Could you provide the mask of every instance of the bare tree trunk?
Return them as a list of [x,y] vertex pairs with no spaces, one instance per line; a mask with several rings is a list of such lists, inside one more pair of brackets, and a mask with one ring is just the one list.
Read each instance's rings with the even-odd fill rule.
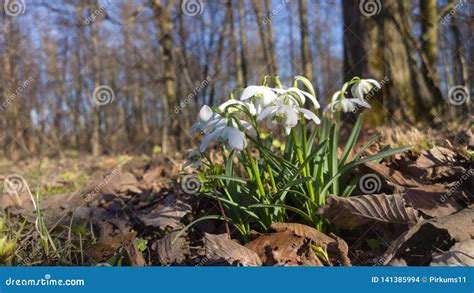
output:
[[313,79],[313,69],[311,57],[311,52],[309,47],[308,32],[308,24],[307,9],[308,9],[306,0],[299,0],[299,10],[300,24],[301,46],[301,53],[303,69],[305,77],[312,81]]
[[267,33],[265,34],[267,38],[267,41],[269,52],[271,71],[272,76],[277,76],[278,74],[278,66],[277,62],[276,55],[275,43],[273,35],[273,28],[272,24],[273,22],[270,17],[271,13],[271,5],[270,0],[265,0],[265,6],[267,14],[267,18],[268,20],[266,23],[267,29]]
[[[164,68],[164,81],[165,95],[163,101],[164,124],[162,127],[162,152],[166,154],[170,152],[169,135],[178,135],[178,121],[172,111],[169,111],[177,105],[176,94],[176,88],[175,75],[173,63],[173,36],[172,38],[173,28],[172,15],[173,1],[169,1],[164,7],[161,0],[152,0],[152,5],[155,17],[155,21],[159,30],[159,35],[158,35],[160,44],[161,58]],[[168,123],[170,119],[172,123]]]
[[[269,46],[267,42],[268,41],[265,30],[264,21],[265,21],[263,17],[262,8],[260,0],[252,0],[252,4],[256,17],[257,24],[258,24],[260,40],[262,48],[263,56],[266,69],[267,67],[267,72],[264,74],[268,74],[274,75],[274,73],[270,59]],[[267,19],[266,21],[272,21]]]
[[15,21],[13,17],[3,18],[3,36],[7,43],[6,57],[3,63],[3,69],[5,81],[4,84],[4,99],[9,99],[13,100],[4,111],[6,111],[6,115],[5,128],[9,130],[6,131],[5,144],[5,156],[13,160],[19,159],[21,155],[21,142],[23,138],[21,128],[22,119],[19,115],[18,104],[21,98],[16,92],[16,85],[15,52],[18,48],[19,41]]
[[[100,79],[100,56],[98,56],[99,52],[98,27],[98,21],[94,21],[91,25],[91,30],[92,56],[93,84],[95,89],[99,87],[101,82]],[[97,156],[101,154],[100,135],[101,113],[101,106],[97,104],[92,104],[92,128],[91,141],[92,155]],[[92,0],[93,3],[90,10],[90,15],[97,10],[98,4],[96,0]],[[93,96],[91,100],[96,100]]]
[[233,56],[234,58],[234,64],[236,81],[238,86],[244,86],[243,74],[241,61],[237,45],[237,34],[234,21],[233,9],[232,4],[232,0],[228,0],[227,3],[227,13],[229,18],[230,26],[231,47]]
[[450,28],[453,35],[454,40],[453,47],[453,52],[455,52],[454,56],[454,63],[453,65],[455,69],[454,72],[454,80],[457,85],[464,85],[469,89],[468,85],[469,81],[468,80],[469,74],[467,69],[466,62],[464,58],[465,50],[463,45],[461,33],[459,29],[459,23],[458,18],[455,13],[451,18]]
[[245,12],[244,1],[238,1],[239,17],[239,23],[240,27],[239,28],[240,38],[241,58],[242,72],[244,84],[242,85],[246,86],[248,83],[249,76],[248,69],[248,58],[247,35],[247,30]]
[[421,42],[422,51],[426,54],[427,58],[428,64],[427,64],[433,72],[436,72],[437,59],[438,51],[437,45],[438,16],[437,11],[436,0],[422,0],[424,1],[419,1],[421,30],[422,31]]

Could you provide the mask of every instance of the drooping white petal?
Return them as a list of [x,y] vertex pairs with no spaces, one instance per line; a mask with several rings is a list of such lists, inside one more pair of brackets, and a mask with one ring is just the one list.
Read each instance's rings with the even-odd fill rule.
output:
[[287,93],[294,93],[298,95],[299,100],[297,99],[293,96],[291,96],[291,99],[295,101],[297,106],[303,106],[305,103],[305,97],[300,89],[299,89],[295,87],[291,87],[286,90]]
[[348,99],[353,103],[358,104],[360,106],[367,108],[371,108],[370,104],[367,101],[358,99],[353,98],[355,99]]
[[246,100],[251,98],[255,96],[263,98],[264,103],[267,104],[273,101],[276,97],[275,93],[268,87],[264,86],[249,86],[244,89],[244,90],[241,96],[240,100]]
[[296,111],[293,107],[289,106],[280,106],[276,112],[276,115],[285,117],[284,118],[284,123],[285,127],[289,127],[291,128],[297,125],[298,121],[298,116]]
[[263,97],[262,101],[263,103],[263,107],[265,107],[269,105],[274,102],[277,98],[276,94],[269,88],[265,86],[262,92]]
[[320,105],[315,96],[314,96],[307,92],[303,91],[301,91],[303,95],[310,99],[314,105],[315,108],[318,109],[320,108]]
[[244,101],[245,100],[249,99],[254,96],[260,94],[261,92],[260,86],[247,86],[242,93],[240,100]]
[[373,79],[365,79],[366,81],[372,84],[379,89],[381,89],[381,85],[380,84],[377,80]]
[[304,108],[297,108],[298,111],[302,113],[303,113],[305,118],[314,121],[314,123],[319,124],[321,123],[320,119],[316,116],[316,114],[309,110]]
[[274,112],[278,109],[278,106],[270,106],[262,110],[260,114],[258,115],[257,120],[257,121],[261,121],[262,120],[266,117]]
[[210,142],[217,138],[221,135],[221,131],[226,128],[225,127],[223,128],[216,129],[211,133],[210,133],[205,136],[204,136],[203,140],[200,145],[199,150],[200,152],[204,152],[207,148]]
[[351,89],[352,96],[356,98],[361,99],[363,98],[362,86],[361,81],[360,83],[354,84]]
[[250,113],[250,114],[255,116],[257,114],[257,110],[254,104],[253,103],[249,103],[248,101],[243,102],[247,105],[246,106],[248,109]]
[[236,149],[237,150],[242,150],[246,147],[247,143],[245,136],[245,134],[241,131],[235,128],[231,127],[226,127],[224,131],[223,132],[222,137],[226,142],[229,149],[232,150]]
[[[233,99],[231,99],[221,104],[218,108],[224,112],[228,110],[227,106],[228,107],[234,105],[239,105],[243,106],[247,108],[249,108],[250,103],[245,103],[241,101]],[[233,108],[232,109],[233,111],[237,111],[237,109]]]
[[205,121],[209,121],[212,117],[213,119],[214,113],[210,107],[206,105],[205,105],[203,106],[202,106],[199,112],[199,117],[198,115],[199,120],[204,122]]
[[341,109],[342,107],[343,112],[346,112],[353,111],[355,107],[353,103],[347,99],[344,99],[340,101]]
[[333,94],[333,95],[331,99],[332,102],[334,102],[338,100],[339,100],[341,94],[341,90],[337,91]]

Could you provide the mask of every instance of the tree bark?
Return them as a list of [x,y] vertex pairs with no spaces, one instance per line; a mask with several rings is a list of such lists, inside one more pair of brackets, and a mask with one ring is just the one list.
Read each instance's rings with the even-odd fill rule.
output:
[[232,0],[228,0],[227,3],[227,11],[230,23],[230,28],[231,32],[230,32],[232,53],[234,58],[234,65],[236,82],[238,86],[243,87],[244,85],[243,73],[242,69],[242,65],[239,52],[237,45],[237,34],[234,21],[233,9],[232,4]]
[[308,22],[307,9],[308,9],[306,0],[299,0],[299,10],[300,24],[301,46],[301,53],[302,61],[304,76],[313,82],[313,68],[312,63],[311,52],[309,47],[308,26]]
[[172,109],[178,105],[176,97],[176,89],[175,72],[173,64],[173,26],[172,15],[173,1],[171,0],[165,6],[161,0],[152,0],[152,5],[155,17],[155,21],[159,30],[159,35],[158,35],[160,46],[161,59],[163,66],[163,73],[165,94],[162,105],[163,105],[163,109],[164,117],[162,129],[162,153],[167,154],[171,151],[170,146],[170,135],[178,135],[178,129],[177,120]]
[[242,72],[244,85],[245,87],[248,83],[249,76],[248,69],[248,57],[247,34],[247,29],[245,13],[245,9],[244,2],[242,1],[238,1],[239,17],[239,28],[240,38],[241,60]]

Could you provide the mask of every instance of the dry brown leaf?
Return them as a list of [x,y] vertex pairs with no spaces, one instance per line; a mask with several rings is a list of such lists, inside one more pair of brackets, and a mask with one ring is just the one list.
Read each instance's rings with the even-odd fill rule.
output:
[[308,238],[299,236],[290,230],[283,230],[285,231],[268,234],[263,234],[253,241],[246,244],[246,247],[256,252],[262,261],[264,265],[269,266],[323,266],[323,264],[311,248],[311,240]]
[[466,208],[459,212],[448,216],[421,221],[394,241],[387,250],[382,258],[382,264],[387,265],[393,258],[402,258],[410,265],[428,265],[427,261],[431,258],[433,252],[439,251],[439,249],[448,249],[456,242],[462,242],[474,239],[474,206],[469,208]]
[[288,230],[293,232],[297,236],[304,237],[310,239],[315,246],[320,247],[327,250],[330,257],[331,262],[338,262],[345,266],[351,266],[350,260],[348,256],[348,247],[346,242],[341,238],[334,235],[329,236],[323,233],[312,227],[305,225],[297,223],[283,223],[279,222],[277,223],[273,223],[270,228],[275,231],[280,232]]
[[327,204],[323,206],[318,210],[318,214],[328,219],[336,226],[343,229],[351,229],[372,222],[394,223],[412,225],[419,221],[416,210],[406,205],[401,194],[376,194],[374,195],[365,195],[350,197],[349,198],[336,196],[330,196],[327,201]]
[[139,250],[135,241],[130,241],[129,245],[126,248],[126,263],[131,266],[146,266],[146,262],[141,251]]
[[334,242],[334,239],[319,231],[309,226],[297,223],[283,223],[279,222],[277,223],[273,223],[270,228],[276,232],[280,232],[288,230],[293,232],[296,236],[305,237],[311,239],[316,246],[325,247],[330,243]]
[[433,255],[433,259],[430,266],[474,266],[474,240],[467,240],[469,241],[459,242],[452,246],[449,251],[439,254]]
[[170,228],[173,230],[183,227],[181,221],[187,214],[191,212],[191,206],[189,203],[185,202],[180,199],[174,194],[169,194],[166,198],[156,205],[155,209],[144,211],[137,216],[146,226],[150,226],[162,229]]
[[206,256],[208,264],[221,265],[244,266],[262,266],[262,261],[255,252],[239,244],[232,240],[228,239],[226,234],[216,235],[205,233],[204,244],[205,244]]
[[456,166],[456,157],[457,157],[456,153],[449,149],[441,147],[435,147],[430,150],[422,152],[415,163],[416,167],[424,171],[420,178],[427,180],[435,180],[443,178],[455,177],[459,176],[466,171],[462,166]]
[[186,256],[189,255],[189,247],[188,243],[184,237],[178,237],[173,244],[173,241],[178,233],[178,231],[175,231],[166,235],[164,238],[157,241],[152,245],[152,249],[156,252],[158,256],[158,260],[160,264],[166,266],[174,264],[182,264],[186,260]]
[[383,177],[388,181],[396,185],[404,187],[413,187],[422,186],[423,184],[414,178],[399,171],[390,168],[384,165],[371,162],[367,162],[365,165]]
[[103,260],[111,256],[119,250],[120,248],[129,246],[131,242],[133,242],[136,237],[136,231],[132,230],[128,228],[123,228],[119,230],[115,231],[112,225],[103,221],[100,225],[100,235],[97,243],[92,246],[91,248],[86,251],[86,255],[93,258],[97,260]]
[[417,210],[422,212],[427,215],[431,217],[440,217],[452,214],[461,210],[464,207],[455,200],[462,196],[461,192],[455,191],[448,194],[448,190],[440,191],[428,191],[424,188],[417,187],[419,188],[405,188],[403,196],[405,202]]

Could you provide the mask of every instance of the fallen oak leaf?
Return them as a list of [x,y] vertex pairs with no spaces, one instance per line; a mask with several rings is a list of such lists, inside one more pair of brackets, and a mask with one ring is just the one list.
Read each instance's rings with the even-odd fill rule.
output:
[[258,238],[246,244],[245,246],[258,254],[259,257],[265,266],[324,266],[311,247],[312,242],[309,238],[296,235],[292,230],[285,230],[280,232],[265,234],[260,235]]
[[317,214],[328,219],[335,225],[340,228],[349,230],[371,222],[395,223],[399,224],[412,225],[419,221],[418,212],[411,207],[406,205],[404,200],[402,194],[375,194],[373,195],[365,195],[350,197],[349,198],[332,195],[328,197],[327,203],[318,209]]
[[262,262],[258,255],[253,251],[246,247],[239,244],[234,241],[227,238],[227,234],[216,235],[205,233],[204,241],[207,259],[209,264],[247,266],[261,266]]
[[275,231],[280,232],[288,230],[293,232],[297,236],[309,238],[315,246],[320,247],[325,250],[327,250],[331,257],[331,263],[338,261],[344,266],[351,266],[351,262],[348,256],[348,247],[346,242],[341,238],[333,234],[329,236],[323,233],[312,227],[305,225],[297,223],[284,223],[278,222],[271,225],[270,229]]
[[455,199],[464,199],[463,201],[467,203],[467,198],[465,198],[461,192],[457,191],[450,192],[449,190],[437,191],[430,191],[420,187],[415,188],[403,188],[403,197],[405,201],[415,209],[430,217],[441,217],[452,214],[461,210],[465,207]]
[[189,244],[183,236],[179,237],[173,242],[174,238],[179,232],[175,231],[165,235],[164,238],[157,241],[152,245],[152,249],[157,253],[159,263],[164,266],[168,266],[174,264],[182,264],[186,260],[186,256],[190,254],[189,248]]
[[383,177],[388,181],[393,184],[400,186],[407,187],[412,187],[423,186],[425,183],[420,182],[416,179],[410,176],[399,171],[393,169],[381,164],[370,162],[365,163],[365,167],[366,166]]

